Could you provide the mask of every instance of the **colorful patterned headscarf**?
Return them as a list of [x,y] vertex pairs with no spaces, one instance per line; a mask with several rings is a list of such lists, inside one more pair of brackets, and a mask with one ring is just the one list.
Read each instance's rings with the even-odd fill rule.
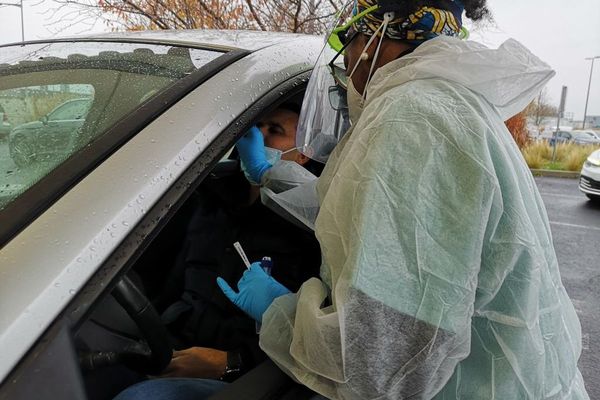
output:
[[[392,39],[404,40],[412,44],[418,45],[428,40],[441,35],[452,36],[458,37],[462,27],[462,15],[464,8],[459,0],[451,0],[451,10],[441,9],[425,5],[409,15],[399,15],[389,23],[384,35]],[[380,7],[380,9],[368,14],[352,25],[359,32],[371,36],[383,22],[383,16],[385,11],[389,11],[384,7]],[[353,13],[355,15],[373,6],[378,4],[378,0],[356,0],[355,7]],[[401,4],[401,0],[396,1]]]

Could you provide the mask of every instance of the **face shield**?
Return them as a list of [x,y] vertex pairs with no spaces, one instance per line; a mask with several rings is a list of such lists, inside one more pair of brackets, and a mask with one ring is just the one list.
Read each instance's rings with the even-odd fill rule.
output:
[[[343,60],[344,51],[358,33],[352,27],[358,27],[361,33],[371,36],[364,49],[368,49],[372,42],[380,38],[370,69],[367,80],[372,76],[384,35],[399,40],[404,40],[412,46],[399,56],[400,57],[413,51],[415,47],[424,41],[443,34],[466,39],[469,33],[461,24],[460,15],[463,11],[462,6],[457,5],[456,15],[447,10],[440,10],[423,7],[406,18],[395,18],[395,11],[388,3],[385,8],[381,8],[378,3],[368,7],[369,2],[363,2],[368,6],[358,7],[356,1],[349,1],[336,17],[335,22],[326,36],[326,43],[318,58],[310,78],[301,110],[296,139],[298,149],[304,154],[312,159],[322,162],[326,162],[331,152],[350,126],[349,112],[346,92],[348,79]],[[358,114],[356,105],[363,101],[366,92],[362,91],[362,99],[352,98],[354,119]],[[388,24],[392,24],[393,29],[387,30]]]
[[355,21],[377,8],[377,6],[355,15],[354,1],[349,1],[336,18],[332,27],[326,35],[326,42],[317,60],[309,81],[301,109],[296,138],[297,147],[303,154],[314,160],[325,163],[334,148],[350,126],[346,94],[346,75],[343,60],[343,54],[346,47],[351,41],[356,33],[349,33],[350,28]]

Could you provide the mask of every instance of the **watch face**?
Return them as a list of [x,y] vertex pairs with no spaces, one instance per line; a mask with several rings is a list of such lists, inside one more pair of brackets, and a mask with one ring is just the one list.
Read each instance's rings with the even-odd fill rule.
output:
[[227,352],[227,365],[224,373],[221,377],[220,380],[227,382],[231,382],[240,377],[243,373],[243,368],[241,356],[239,352]]
[[241,368],[235,368],[231,369],[227,367],[224,374],[221,376],[220,380],[226,382],[232,382],[238,378],[242,375],[242,371]]
[[225,369],[238,369],[238,370],[242,368],[242,361],[241,356],[239,352],[235,352],[229,351],[227,353],[227,368]]

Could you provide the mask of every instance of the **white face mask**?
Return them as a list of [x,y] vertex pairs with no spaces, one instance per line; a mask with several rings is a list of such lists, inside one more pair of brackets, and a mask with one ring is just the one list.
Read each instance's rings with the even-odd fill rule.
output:
[[273,165],[279,161],[282,157],[284,155],[293,151],[297,149],[297,147],[293,147],[287,150],[283,151],[273,148],[265,146],[265,153],[267,161],[272,165]]
[[[297,147],[293,147],[287,150],[283,151],[273,148],[265,146],[264,148],[266,160],[269,164],[274,165],[281,160],[282,156],[293,151],[297,149]],[[260,184],[260,182],[256,182],[252,179],[250,174],[248,173],[245,165],[242,160],[240,165],[242,170],[249,182],[256,185]]]
[[364,97],[358,92],[353,83],[352,79],[348,79],[347,88],[347,95],[348,111],[350,120],[353,125],[357,122],[362,112],[364,104]]

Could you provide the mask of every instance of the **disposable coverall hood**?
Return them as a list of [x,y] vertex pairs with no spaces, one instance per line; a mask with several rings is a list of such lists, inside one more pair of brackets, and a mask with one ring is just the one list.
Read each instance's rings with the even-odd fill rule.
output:
[[377,70],[368,88],[367,103],[358,121],[333,151],[316,187],[320,206],[314,229],[322,251],[321,280],[309,279],[297,293],[277,298],[264,314],[259,345],[289,376],[331,399],[417,399],[454,400],[458,399],[589,400],[577,364],[581,351],[581,329],[575,310],[562,284],[545,208],[527,165],[503,121],[526,106],[553,74],[551,70],[514,40],[494,51],[477,44],[440,37],[424,44],[412,56],[394,61]]
[[375,72],[367,91],[367,100],[379,97],[389,89],[417,79],[441,78],[457,83],[479,94],[494,106],[500,114],[502,119],[506,120],[521,111],[528,105],[555,74],[551,68],[514,39],[507,40],[497,49],[491,49],[472,41],[465,41],[446,36],[441,36],[426,42],[418,47],[410,54],[383,66]]

